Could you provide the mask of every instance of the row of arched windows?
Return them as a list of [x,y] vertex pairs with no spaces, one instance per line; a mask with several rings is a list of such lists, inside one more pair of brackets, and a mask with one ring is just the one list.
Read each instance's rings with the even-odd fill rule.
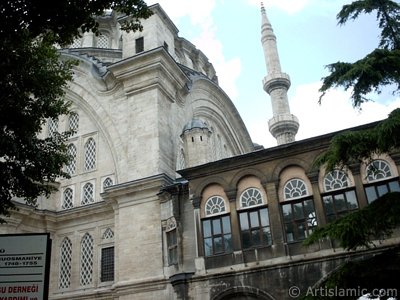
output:
[[[72,112],[67,116],[65,131],[72,131],[76,134],[78,132],[79,126],[79,116],[76,112]],[[56,132],[59,132],[59,124],[60,122],[58,118],[54,119],[55,118],[49,118],[47,122],[47,135],[48,137],[52,137]]]
[[[91,182],[86,182],[82,187],[80,202],[81,206],[90,204],[95,202],[95,188],[93,183]],[[70,209],[74,207],[74,191],[72,187],[68,187],[63,190],[61,209],[62,207],[63,211],[65,209]],[[103,190],[108,187],[113,185],[113,179],[110,177],[106,177],[103,181]]]
[[[87,286],[93,284],[94,272],[94,252],[95,248],[93,236],[89,233],[85,233],[81,239],[79,247],[79,286]],[[75,257],[73,254],[74,248],[71,240],[66,236],[62,241],[60,247],[60,259],[58,279],[58,289],[66,289],[71,287],[72,271],[73,261]],[[100,263],[100,281],[102,282],[114,280],[114,245],[101,248]],[[102,238],[102,242],[113,242],[114,232],[108,227],[103,233]]]
[[[314,203],[313,194],[304,178],[287,178],[282,187],[282,198],[279,202],[280,212],[285,241],[289,243],[303,240],[309,235],[317,224],[317,218]],[[272,238],[269,217],[269,209],[266,194],[262,192],[262,186],[245,188],[241,193],[236,203],[236,209],[238,216],[238,228],[242,249],[272,245]],[[222,194],[209,196],[202,207],[202,227],[204,256],[208,256],[232,252],[232,243],[233,229],[231,225],[231,211],[226,198]],[[359,208],[357,196],[354,183],[349,172],[337,169],[326,174],[322,179],[322,187],[321,196],[326,222],[330,222],[350,212]],[[377,159],[368,164],[365,171],[366,177],[364,187],[366,198],[369,203],[390,191],[400,191],[399,181],[397,171],[393,171],[389,163],[382,159]]]

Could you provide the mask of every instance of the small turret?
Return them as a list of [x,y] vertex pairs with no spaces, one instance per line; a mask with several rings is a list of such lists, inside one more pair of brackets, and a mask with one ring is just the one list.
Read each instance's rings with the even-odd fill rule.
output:
[[211,157],[211,139],[210,141],[211,132],[208,127],[206,123],[199,119],[193,119],[185,125],[182,131],[181,137],[184,143],[185,159],[186,167],[190,167],[203,164],[209,162]]

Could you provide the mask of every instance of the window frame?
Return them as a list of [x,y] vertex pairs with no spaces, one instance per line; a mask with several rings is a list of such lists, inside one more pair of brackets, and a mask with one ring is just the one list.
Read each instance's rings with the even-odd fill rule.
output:
[[[111,282],[115,281],[115,246],[113,245],[108,245],[100,248],[100,269],[99,267],[100,273],[99,271],[100,279],[100,283]],[[104,256],[104,251],[108,250],[112,250],[112,256],[108,257],[110,258],[112,257],[111,261],[105,261]],[[109,276],[109,277],[105,276],[105,274]],[[103,278],[106,277],[105,279]]]
[[[241,245],[243,250],[266,247],[272,246],[273,243],[271,227],[270,221],[269,210],[268,206],[264,204],[263,206],[255,205],[250,207],[246,207],[246,209],[237,210],[238,216]],[[253,236],[252,232],[257,230],[259,231],[258,236],[260,240],[260,244],[255,244],[253,241]],[[252,227],[251,214],[257,212],[257,218],[258,226]],[[251,245],[247,246],[244,245],[244,232],[249,233],[249,238]],[[261,212],[266,210],[267,218],[267,225],[262,226],[263,220],[261,216]],[[247,223],[247,229],[242,229],[243,224],[244,226],[241,215],[246,215]],[[265,240],[263,232],[263,228],[268,228],[269,240]]]
[[[204,257],[209,257],[228,254],[233,252],[233,248],[232,237],[233,239],[232,226],[229,212],[225,214],[213,215],[209,217],[201,219],[201,223],[202,241],[203,245]],[[215,251],[215,239],[221,239],[222,243],[221,245],[222,251]],[[224,228],[223,219],[226,218],[229,222],[229,232],[224,232]],[[216,221],[219,220],[220,233],[214,233],[214,221]],[[208,251],[206,249],[206,240],[211,238],[211,253],[207,255]],[[210,223],[210,235],[205,236],[205,225],[206,221]],[[225,240],[225,236],[230,236],[230,249],[227,249]]]
[[[333,221],[338,219],[347,214],[358,210],[360,206],[359,207],[359,203],[356,190],[354,186],[350,186],[350,187],[334,190],[321,194],[321,199],[323,207],[324,213],[325,218],[327,223],[333,222]],[[338,209],[337,201],[338,201],[337,197],[342,195],[345,200],[346,209],[342,210]],[[351,191],[354,195],[357,206],[356,208],[350,208],[349,206],[350,204],[348,200],[348,195]],[[332,206],[333,212],[329,214],[325,198],[330,197],[332,198]]]
[[[284,201],[280,203],[280,206],[283,230],[285,238],[285,242],[289,244],[294,243],[300,242],[307,238],[308,235],[312,233],[312,229],[318,225],[318,221],[316,215],[315,204],[312,195],[308,195],[308,196],[291,200]],[[283,207],[290,205],[291,207],[291,211],[294,211],[293,206],[300,203],[302,204],[303,218],[296,218],[293,213],[290,221],[288,223],[286,220]],[[305,214],[305,207],[304,202],[311,201],[313,208],[313,212],[309,213],[315,215],[311,218]],[[303,230],[304,234],[304,238],[301,238],[297,229],[295,232],[295,228],[299,225],[304,225],[305,229]],[[288,224],[292,225],[293,238],[290,241],[288,238],[288,233],[287,226]],[[314,220],[315,224],[309,229],[309,220]],[[297,233],[297,236],[294,234]]]

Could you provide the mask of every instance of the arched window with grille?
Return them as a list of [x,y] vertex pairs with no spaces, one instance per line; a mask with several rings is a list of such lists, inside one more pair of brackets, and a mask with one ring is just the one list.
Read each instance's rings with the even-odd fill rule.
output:
[[68,209],[73,208],[73,190],[70,188],[66,188],[63,193],[63,196],[62,209]]
[[294,178],[286,182],[283,188],[284,200],[281,204],[282,213],[284,222],[286,241],[289,242],[295,242],[303,240],[310,234],[317,223],[314,205],[312,197],[309,194],[306,183],[302,179]]
[[78,131],[79,127],[79,117],[78,113],[74,112],[71,112],[68,118],[68,124],[69,130],[71,130],[75,132],[76,133]]
[[104,179],[103,184],[103,190],[108,187],[112,186],[113,185],[113,181],[111,177],[108,177]]
[[105,247],[101,247],[101,255],[100,274],[100,278],[101,282],[106,282],[115,280],[114,279],[114,247],[113,243],[114,239],[114,233],[111,228],[107,228],[103,233],[102,238],[102,243],[106,243]]
[[339,170],[332,170],[324,176],[323,182],[324,190],[325,191],[322,197],[324,208],[325,215],[327,222],[331,222],[352,211],[358,209],[358,203],[356,195],[355,188],[350,185],[350,181],[348,176],[345,171]]
[[104,33],[100,33],[97,37],[97,47],[100,48],[110,48],[110,42],[109,37],[108,35]]
[[88,182],[83,186],[81,202],[81,205],[86,205],[94,202],[94,187],[92,183]]
[[239,212],[238,211],[241,235],[242,248],[245,249],[256,247],[268,246],[272,244],[272,240],[270,226],[268,208],[265,203],[262,195],[259,189],[255,188],[246,188],[240,196],[240,204],[241,208]]
[[368,202],[370,203],[374,201],[378,198],[389,192],[400,191],[399,178],[394,176],[390,165],[386,160],[378,159],[373,161],[369,164],[366,167],[367,184],[364,186]]
[[73,175],[76,174],[76,169],[77,163],[76,165],[77,153],[77,149],[75,145],[73,144],[69,144],[68,146],[67,153],[69,156],[69,162],[66,166],[66,171],[69,175]]
[[58,118],[49,118],[47,124],[47,133],[48,137],[53,137],[55,133],[59,132],[58,131],[58,129],[59,123]]
[[81,241],[80,264],[80,286],[84,286],[88,285],[92,283],[93,275],[93,248],[94,250],[93,240],[92,236],[88,233],[86,233],[83,237]]
[[205,256],[210,256],[219,254],[230,253],[233,251],[232,244],[232,238],[230,217],[227,211],[225,201],[222,197],[218,196],[212,196],[206,200],[205,205],[205,211],[204,213],[206,217],[202,221],[204,252]]
[[94,139],[93,138],[89,138],[86,142],[84,148],[84,167],[85,171],[93,170],[95,168],[96,164],[96,143]]
[[69,238],[65,237],[62,242],[60,248],[60,262],[59,269],[58,288],[61,289],[65,289],[70,287],[71,283],[72,252],[72,244]]

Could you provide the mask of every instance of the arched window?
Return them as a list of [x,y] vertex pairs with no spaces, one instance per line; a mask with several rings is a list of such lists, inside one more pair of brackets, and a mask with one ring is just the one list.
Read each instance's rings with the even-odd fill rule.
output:
[[349,186],[349,182],[348,177],[345,172],[344,172],[340,170],[334,170],[330,172],[324,177],[324,187],[326,192],[345,188]]
[[59,289],[62,289],[69,288],[71,283],[71,272],[72,250],[72,244],[70,240],[66,237],[67,238],[64,238],[61,244],[60,250],[59,281],[58,285]]
[[374,161],[370,163],[367,167],[366,172],[367,170],[367,178],[368,182],[376,181],[385,179],[392,176],[392,173],[389,164],[383,160],[374,160]]
[[103,240],[112,239],[114,238],[114,232],[109,228],[107,228],[104,232],[102,238]]
[[64,190],[63,197],[62,209],[68,209],[73,208],[73,190],[71,188],[67,188]]
[[48,137],[53,137],[56,132],[58,132],[58,119],[56,118],[49,118],[48,121]]
[[285,184],[284,189],[284,194],[285,200],[289,200],[299,198],[305,196],[309,195],[308,194],[307,188],[303,180],[299,179],[291,179]]
[[225,203],[224,199],[218,196],[212,196],[214,197],[210,197],[206,202],[205,207],[205,215],[208,216],[219,214],[226,212]]
[[324,180],[324,185],[325,193],[322,197],[326,219],[329,222],[333,221],[350,212],[351,211],[358,209],[358,204],[354,187],[350,189],[349,179],[345,172],[338,170],[334,170],[325,175]]
[[85,171],[91,170],[95,168],[96,162],[96,143],[94,139],[93,138],[89,138],[85,144],[84,149],[85,156],[84,163],[84,167]]
[[79,115],[75,112],[71,112],[68,119],[68,124],[69,130],[74,130],[72,131],[77,132],[79,128]]
[[393,174],[389,164],[383,160],[373,160],[366,168],[367,179],[368,183],[365,187],[365,194],[366,192],[368,202],[370,203],[374,201],[378,198],[389,192],[400,191],[399,178],[393,178]]
[[106,177],[108,178],[104,179],[103,184],[103,189],[104,189],[113,185],[113,181],[110,177]]
[[261,208],[260,205],[264,204],[263,198],[261,192],[255,188],[248,188],[241,194],[240,199],[241,207],[247,209],[239,211],[239,217],[242,245],[243,249],[271,245],[272,241],[269,218],[268,207],[262,206]]
[[66,172],[70,175],[74,175],[76,172],[76,163],[77,149],[75,145],[73,144],[69,144],[68,147],[67,154],[68,154],[70,159],[68,164],[66,166]]
[[94,187],[92,183],[86,183],[83,187],[82,196],[81,205],[86,205],[94,202]]
[[257,205],[263,204],[263,201],[262,196],[259,190],[255,188],[247,188],[242,194],[240,198],[241,207],[244,208]]
[[285,233],[287,242],[294,242],[303,240],[310,234],[317,223],[314,205],[312,197],[309,194],[305,182],[297,177],[288,181],[284,186],[284,200],[281,204],[282,213],[284,221]]
[[232,239],[230,217],[229,215],[221,215],[227,212],[224,199],[218,196],[213,196],[206,200],[205,207],[205,216],[211,218],[203,219],[202,222],[203,236],[203,240],[205,256],[209,256],[218,254],[229,253],[233,251],[232,244]]
[[92,236],[88,233],[86,233],[83,237],[81,241],[81,246],[80,269],[80,285],[83,286],[88,285],[92,283],[93,271],[93,240]]

